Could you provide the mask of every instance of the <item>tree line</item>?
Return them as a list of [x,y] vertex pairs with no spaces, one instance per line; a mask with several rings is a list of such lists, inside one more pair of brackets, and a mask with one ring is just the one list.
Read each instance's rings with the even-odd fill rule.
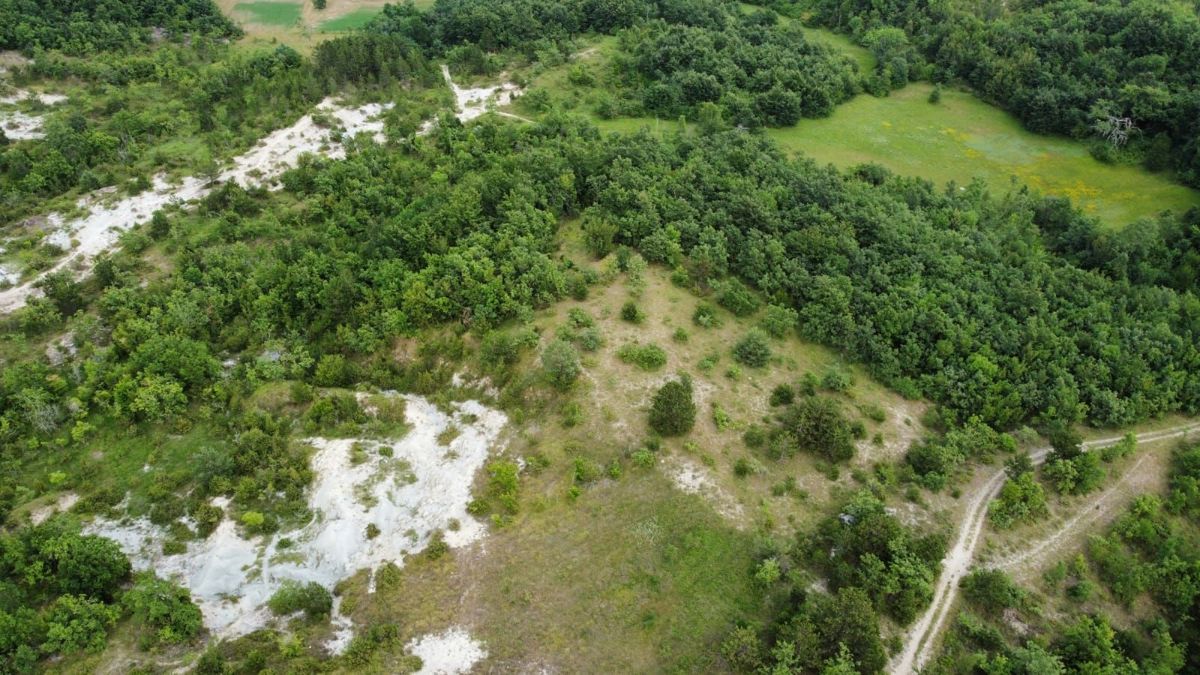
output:
[[219,38],[235,38],[241,35],[240,29],[223,15],[212,0],[9,0],[0,0],[0,49],[9,49],[32,53],[36,50],[59,50],[75,55],[83,55],[112,50],[129,51],[154,41],[156,28],[164,31],[166,35],[177,39],[189,34],[202,35]]

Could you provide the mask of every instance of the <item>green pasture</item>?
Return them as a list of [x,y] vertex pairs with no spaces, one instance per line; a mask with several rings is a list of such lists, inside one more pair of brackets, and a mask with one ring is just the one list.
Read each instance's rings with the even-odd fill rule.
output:
[[296,2],[270,1],[241,2],[234,6],[235,12],[246,17],[247,20],[253,23],[271,26],[291,26],[297,23],[301,19],[302,8],[300,4]]
[[321,23],[319,28],[323,32],[340,32],[358,29],[364,26],[375,16],[381,11],[381,7],[359,9]]
[[964,92],[945,90],[938,105],[929,103],[930,85],[918,82],[883,98],[862,95],[838,107],[830,118],[803,121],[791,128],[769,129],[767,134],[788,151],[804,153],[820,162],[845,167],[871,161],[901,174],[920,176],[941,185],[951,181],[963,184],[979,176],[995,191],[1004,192],[1018,182],[1047,194],[1067,196],[1080,207],[1114,227],[1166,210],[1181,211],[1200,204],[1200,193],[1173,182],[1169,175],[1150,173],[1137,166],[1109,165],[1092,158],[1084,144],[1067,138],[1040,135],[1026,131],[1013,116]]

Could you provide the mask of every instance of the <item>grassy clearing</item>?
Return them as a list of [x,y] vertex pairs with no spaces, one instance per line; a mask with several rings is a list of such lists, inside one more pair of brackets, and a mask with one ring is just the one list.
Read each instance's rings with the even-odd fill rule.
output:
[[366,8],[353,11],[336,18],[325,21],[320,24],[320,30],[323,32],[338,32],[354,30],[360,28],[365,25],[375,16],[379,13],[380,8]]
[[961,185],[978,176],[994,191],[1005,192],[1017,181],[1044,193],[1069,197],[1079,206],[1114,227],[1169,209],[1179,212],[1200,204],[1200,193],[1174,183],[1168,176],[1150,173],[1137,167],[1107,165],[1092,158],[1083,144],[1068,139],[1038,135],[1023,129],[1015,118],[967,93],[945,90],[939,104],[929,104],[930,84],[913,84],[884,99],[863,95],[839,107],[830,118],[802,121],[794,127],[766,132],[785,149],[842,167],[868,162],[878,163],[898,173],[923,177],[941,185],[954,180]]
[[[1105,164],[1092,158],[1084,144],[1067,138],[1038,135],[1024,129],[1016,118],[968,93],[945,89],[938,105],[927,102],[932,85],[917,82],[884,98],[861,95],[837,108],[830,118],[802,120],[797,126],[766,131],[783,149],[842,167],[871,162],[880,164],[900,174],[920,177],[941,185],[952,181],[962,185],[977,177],[1000,194],[1022,184],[1046,194],[1064,196],[1114,228],[1168,210],[1181,212],[1200,204],[1200,192],[1175,183],[1169,175],[1150,173],[1139,167]],[[610,39],[592,42],[566,65],[526,73],[532,89],[546,89],[558,106],[587,115],[603,132],[634,133],[644,129],[656,134],[672,134],[680,129],[679,120],[644,118],[600,119],[594,112],[597,88],[570,84],[566,74],[579,62],[600,73],[617,44]],[[861,58],[871,56],[842,37],[830,33],[824,37],[845,42],[838,48]],[[518,101],[511,110],[536,119],[537,113]],[[869,72],[873,64],[859,64]]]
[[[759,602],[750,586],[753,548],[750,536],[730,528],[698,497],[679,495],[662,475],[649,468],[595,485],[570,505],[553,485],[546,485],[552,494],[537,498],[529,513],[507,527],[492,532],[483,544],[436,561],[410,560],[397,584],[381,587],[373,595],[364,593],[365,579],[357,578],[346,594],[357,623],[395,621],[404,628],[405,638],[463,623],[486,644],[493,669],[508,672],[648,672],[713,670],[716,647],[738,619],[758,619]],[[547,475],[568,464],[555,455]]]
[[300,4],[291,2],[279,1],[267,1],[261,0],[254,2],[244,2],[236,4],[233,8],[236,15],[244,16],[249,22],[271,26],[291,26],[300,21],[302,10]]

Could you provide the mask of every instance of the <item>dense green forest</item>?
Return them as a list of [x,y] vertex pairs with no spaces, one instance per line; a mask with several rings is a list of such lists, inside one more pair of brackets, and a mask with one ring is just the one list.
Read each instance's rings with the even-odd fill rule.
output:
[[[867,45],[879,45],[879,66],[890,74],[920,72],[928,63],[936,80],[963,80],[984,96],[1016,114],[1032,130],[1095,139],[1094,154],[1115,160],[1138,161],[1153,169],[1174,169],[1187,184],[1200,185],[1200,22],[1193,7],[1173,2],[1106,0],[1098,2],[1083,0],[1019,3],[1013,12],[944,2],[868,2],[861,0],[814,0],[794,7],[812,11],[815,21],[851,34]],[[1132,127],[1121,128],[1122,120],[1132,121]]]
[[[1198,183],[1197,16],[1164,2],[1020,4],[991,18],[937,3],[812,2],[815,20],[852,34],[876,55],[874,74],[770,12],[707,0],[438,0],[428,9],[389,4],[361,30],[320,42],[309,55],[285,45],[228,45],[240,32],[210,1],[42,3],[0,0],[0,45],[33,55],[16,84],[67,83],[73,98],[47,115],[46,137],[0,147],[0,219],[19,246],[43,247],[19,220],[109,185],[136,194],[156,172],[217,177],[219,163],[335,95],[393,103],[381,139],[347,141],[344,160],[307,156],[281,177],[279,191],[222,183],[193,205],[169,205],[81,273],[68,267],[41,278],[28,305],[0,319],[0,661],[0,672],[34,672],[56,659],[103,651],[119,631],[144,652],[205,648],[200,612],[183,586],[133,569],[116,543],[82,532],[86,518],[132,512],[171,532],[164,554],[209,536],[227,516],[249,537],[289,531],[311,520],[304,498],[316,479],[304,437],[403,434],[405,421],[370,413],[354,391],[393,390],[444,399],[472,367],[488,376],[482,389],[519,424],[561,416],[563,429],[579,425],[579,395],[608,363],[596,319],[575,307],[558,331],[533,330],[534,318],[627,280],[618,318],[629,331],[672,319],[643,292],[648,264],[701,304],[671,335],[676,344],[725,320],[749,326],[726,347],[725,381],[785,368],[794,384],[741,390],[759,414],[737,422],[685,369],[662,378],[637,420],[648,420],[647,438],[603,466],[573,449],[565,500],[520,492],[549,461],[491,463],[472,509],[500,530],[520,512],[572,507],[590,487],[619,482],[626,466],[649,470],[677,453],[715,467],[698,443],[697,417],[737,434],[736,480],[781,472],[772,490],[817,514],[806,526],[766,524],[744,539],[756,611],[726,617],[710,651],[739,673],[881,673],[905,629],[929,606],[951,535],[942,521],[900,518],[893,505],[954,507],[968,467],[1006,462],[1010,479],[990,519],[997,529],[1044,521],[1049,499],[1096,491],[1134,442],[1106,455],[1085,452],[1076,426],[1121,428],[1200,412],[1200,211],[1157,216],[1111,231],[1063,200],[1018,187],[996,195],[977,182],[939,186],[867,163],[846,171],[784,154],[760,129],[824,115],[863,90],[882,95],[914,78],[965,82],[1015,112],[1033,129],[1099,139],[1110,159],[1136,159]],[[1181,672],[1200,667],[1194,532],[1200,461],[1196,447],[1175,452],[1167,497],[1143,496],[1061,578],[1068,598],[1092,576],[1125,605],[1149,593],[1160,620],[1116,634],[1105,614],[1051,621],[1005,576],[976,571],[962,586],[967,601],[932,672]],[[551,109],[537,122],[491,115],[466,125],[449,113],[422,127],[442,95],[441,61],[463,76],[487,79],[508,63],[564,62],[583,36],[615,36],[609,114],[684,119],[676,131],[603,134],[586,118]],[[214,647],[195,663],[201,673],[363,668],[399,631],[384,621],[357,635],[345,654],[325,662],[272,634]],[[849,365],[897,393],[930,403],[902,449],[855,464],[869,440],[865,422],[894,414],[850,394]],[[130,441],[155,448],[186,446],[186,461],[152,473],[108,467],[97,449]],[[276,614],[330,615],[332,592],[316,584],[275,596]],[[614,362],[649,372],[676,365],[662,345],[638,340],[612,346]],[[819,380],[781,346],[796,336],[824,346],[842,362]],[[26,521],[30,501],[65,490],[78,496],[68,515]],[[1096,123],[1128,115],[1139,129],[1115,149]],[[1019,611],[1043,636],[1020,640],[998,617]],[[1024,452],[1042,432],[1053,448],[1040,474]],[[705,538],[690,530],[666,557],[683,558]],[[807,503],[812,480],[834,484],[817,507]],[[69,335],[77,351],[51,359],[45,348]],[[60,251],[40,250],[31,270],[46,269]],[[803,490],[783,466],[811,468]],[[449,550],[438,538],[426,560]]]
[[211,0],[56,0],[49,2],[38,0],[3,0],[0,4],[0,49],[13,49],[29,52],[40,49],[54,49],[75,55],[89,55],[97,51],[132,50],[153,41],[155,29],[163,30],[167,36],[178,39],[186,35],[201,35],[223,38],[238,37],[239,29],[223,15]]
[[827,116],[837,104],[859,92],[860,78],[853,63],[827,46],[808,41],[798,27],[779,24],[774,13],[762,12],[746,15],[735,5],[717,2],[545,3],[541,2],[487,3],[459,0],[436,3],[428,14],[409,7],[390,6],[367,27],[368,31],[407,37],[478,73],[495,70],[486,53],[505,48],[520,50],[529,59],[559,58],[570,49],[570,38],[586,32],[611,33],[620,31],[624,55],[614,66],[621,74],[621,96],[606,106],[606,115],[653,115],[724,120],[749,127],[791,125],[802,117]]

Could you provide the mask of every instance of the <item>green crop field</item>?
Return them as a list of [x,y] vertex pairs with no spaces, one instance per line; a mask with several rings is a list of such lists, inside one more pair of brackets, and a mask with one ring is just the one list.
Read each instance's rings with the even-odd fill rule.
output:
[[381,11],[381,8],[367,8],[356,10],[333,19],[324,22],[320,24],[320,30],[324,32],[337,32],[353,30],[360,28],[367,24],[371,19]]
[[928,103],[929,84],[914,84],[883,99],[862,95],[841,106],[828,119],[804,120],[794,127],[767,131],[783,147],[841,167],[867,162],[877,163],[899,173],[924,177],[939,184],[954,181],[963,183],[980,176],[993,190],[1006,191],[1015,179],[1047,194],[1068,196],[1085,210],[1115,227],[1166,210],[1182,211],[1200,204],[1200,193],[1173,182],[1168,175],[1150,173],[1136,166],[1107,165],[1092,158],[1084,144],[1070,139],[1035,134],[1023,129],[1015,118],[969,94],[945,90],[939,104]]
[[274,26],[290,26],[297,23],[301,17],[302,8],[300,4],[292,2],[272,1],[260,1],[254,2],[240,3],[234,6],[234,11],[244,16],[252,23]]

